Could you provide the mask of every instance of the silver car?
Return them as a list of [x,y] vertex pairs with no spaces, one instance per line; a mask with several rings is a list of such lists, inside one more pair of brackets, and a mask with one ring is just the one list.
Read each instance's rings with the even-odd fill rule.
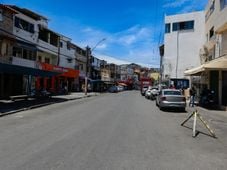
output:
[[180,90],[172,89],[164,89],[160,91],[160,92],[156,98],[156,105],[159,106],[160,110],[164,109],[165,108],[173,108],[180,109],[184,111],[185,111],[186,105],[186,99],[184,95],[183,96]]

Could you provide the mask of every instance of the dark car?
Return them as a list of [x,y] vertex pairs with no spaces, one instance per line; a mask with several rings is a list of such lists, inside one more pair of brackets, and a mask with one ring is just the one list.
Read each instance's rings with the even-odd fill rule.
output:
[[116,86],[111,86],[108,90],[108,92],[113,93],[117,93],[118,91],[118,87]]
[[146,91],[148,90],[148,86],[143,86],[145,87],[142,87],[141,91],[141,95],[144,96],[145,96]]

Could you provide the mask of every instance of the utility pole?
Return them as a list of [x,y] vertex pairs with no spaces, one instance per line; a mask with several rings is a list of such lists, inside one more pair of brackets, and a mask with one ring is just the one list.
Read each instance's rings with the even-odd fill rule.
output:
[[102,39],[96,43],[96,45],[91,49],[88,45],[86,48],[86,60],[87,58],[86,65],[86,69],[85,84],[85,95],[87,95],[88,87],[88,78],[90,70],[89,71],[90,67],[91,62],[90,62],[92,51],[102,42],[106,40],[106,38],[104,38]]
[[176,66],[176,78],[178,78],[178,64],[179,60],[178,62],[179,58],[179,29],[177,32],[177,53]]
[[85,95],[87,95],[88,87],[88,78],[89,74],[90,62],[91,53],[91,49],[88,45],[86,48],[86,69],[85,84]]

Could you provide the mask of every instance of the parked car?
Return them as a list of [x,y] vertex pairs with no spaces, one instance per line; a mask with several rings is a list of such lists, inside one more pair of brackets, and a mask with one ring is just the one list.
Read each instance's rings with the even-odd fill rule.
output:
[[141,90],[141,95],[144,96],[146,91],[148,90],[148,86],[143,86]]
[[172,89],[164,89],[162,90],[161,90],[156,98],[156,104],[160,109],[161,110],[165,108],[173,108],[180,109],[184,111],[185,111],[186,105],[186,99],[184,95],[183,96],[180,90]]
[[145,92],[145,96],[147,99],[151,99],[151,94],[152,96],[151,92],[151,89],[149,87]]
[[151,95],[150,98],[151,100],[155,100],[157,95],[159,94],[159,90],[158,87],[154,86],[153,86],[150,91],[151,91]]
[[108,92],[113,93],[117,93],[118,91],[118,90],[117,86],[111,86],[108,90]]
[[50,98],[52,96],[51,92],[47,91],[47,90],[43,88],[38,90],[36,89],[32,89],[30,95],[30,97],[39,98]]
[[117,86],[118,92],[120,92],[124,90],[124,87],[119,85]]

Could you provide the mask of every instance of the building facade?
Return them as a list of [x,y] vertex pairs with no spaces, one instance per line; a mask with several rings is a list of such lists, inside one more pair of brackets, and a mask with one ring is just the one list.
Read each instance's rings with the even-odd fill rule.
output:
[[165,16],[165,28],[164,45],[165,43],[164,50],[165,52],[162,58],[162,66],[161,66],[163,74],[162,78],[167,80],[171,78],[185,78],[184,71],[186,70],[200,65],[199,54],[200,48],[203,44],[205,39],[204,33],[205,31],[205,27],[204,25],[205,21],[204,12],[203,11],[199,12],[195,12],[184,14],[173,15],[169,16]]
[[205,12],[205,34],[206,40],[200,50],[201,65],[185,72],[185,74],[190,75],[193,77],[199,77],[200,82],[201,86],[200,88],[201,92],[204,88],[207,88],[213,90],[215,95],[215,100],[218,105],[226,109],[227,103],[227,16],[227,0],[209,0]]
[[[53,92],[59,92],[63,85],[57,79],[64,79],[64,86],[69,90],[73,89],[69,80],[70,79],[74,79],[79,76],[78,70],[75,70],[75,65],[74,52],[68,49],[65,51],[63,46],[61,52],[60,40],[70,42],[70,39],[55,32],[49,29],[48,28],[48,19],[29,10],[15,6],[9,5],[0,5],[0,39],[1,65],[0,69],[1,77],[0,75],[1,82],[0,84],[1,94],[0,98],[6,98],[13,95],[18,95],[25,94],[30,95],[33,90],[47,89]],[[73,60],[65,60],[71,62],[63,62],[66,57],[65,56]]]

